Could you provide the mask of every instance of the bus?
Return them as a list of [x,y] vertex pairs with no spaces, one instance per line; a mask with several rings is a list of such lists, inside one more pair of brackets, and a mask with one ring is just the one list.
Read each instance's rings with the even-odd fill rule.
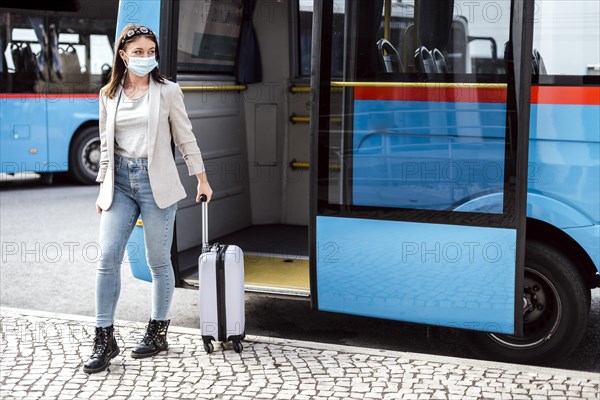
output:
[[0,173],[12,174],[24,172],[35,172],[41,174],[44,180],[51,181],[54,173],[67,173],[77,182],[84,184],[95,183],[100,156],[98,122],[98,92],[107,80],[113,57],[113,50],[118,0],[101,1],[82,0],[77,2],[58,2],[51,4],[43,2],[21,1],[2,2],[0,9],[0,48],[2,57],[0,70]]
[[[245,251],[245,289],[250,292],[307,298],[315,311],[350,314],[454,328],[464,332],[469,345],[481,356],[512,362],[545,363],[566,356],[579,345],[588,324],[592,292],[600,283],[600,7],[597,2],[550,0],[524,1],[356,0],[291,1],[247,0],[147,1],[121,0],[117,32],[130,23],[147,25],[161,36],[160,71],[178,82],[184,92],[186,107],[201,149],[214,195],[210,205],[209,241],[237,244]],[[201,209],[190,196],[178,203],[172,260],[178,287],[198,288],[198,258],[202,250]],[[134,271],[144,268],[143,219],[134,230],[127,255]],[[195,193],[196,177],[189,177],[181,154],[173,152],[187,194]]]

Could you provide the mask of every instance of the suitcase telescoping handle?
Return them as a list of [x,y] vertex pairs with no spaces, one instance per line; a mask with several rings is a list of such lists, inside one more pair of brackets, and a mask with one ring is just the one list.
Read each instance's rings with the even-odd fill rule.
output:
[[201,211],[202,215],[202,253],[206,253],[209,249],[208,236],[208,214],[207,195],[202,194],[200,198],[201,205],[202,209]]

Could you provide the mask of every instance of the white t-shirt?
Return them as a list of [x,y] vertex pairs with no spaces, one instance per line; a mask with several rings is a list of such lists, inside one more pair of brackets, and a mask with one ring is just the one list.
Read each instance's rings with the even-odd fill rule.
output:
[[127,158],[148,158],[148,123],[149,89],[143,96],[138,99],[131,99],[123,92],[117,109],[115,123],[115,153]]

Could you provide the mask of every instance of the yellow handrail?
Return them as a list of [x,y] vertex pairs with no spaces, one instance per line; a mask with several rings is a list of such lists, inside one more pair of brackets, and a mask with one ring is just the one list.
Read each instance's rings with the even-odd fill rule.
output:
[[[300,93],[311,93],[312,90],[310,86],[300,86],[292,85],[288,87],[290,92],[295,94]],[[334,92],[341,92],[343,88],[335,88],[331,90]]]
[[[412,88],[471,88],[494,89],[505,89],[508,85],[505,83],[456,83],[434,82],[341,82],[331,81],[331,88],[342,89],[348,87],[389,87]],[[304,86],[290,86],[290,92],[295,93],[310,93],[312,88]]]
[[209,91],[213,92],[222,91],[243,91],[247,90],[247,85],[202,85],[200,86],[181,86],[182,91],[186,92],[201,91]]
[[[290,117],[290,121],[293,123],[310,123],[311,121],[311,117],[309,116],[298,116],[294,114],[293,113]],[[338,124],[342,122],[342,117],[335,116],[331,116],[330,118],[330,122]]]
[[308,162],[305,162],[291,161],[289,164],[290,167],[296,169],[309,169],[310,165]]
[[385,4],[384,11],[385,9],[384,20],[384,37],[386,40],[390,40],[390,36],[391,14],[391,0],[385,0]]
[[294,114],[293,113],[290,117],[290,121],[293,123],[310,123],[310,116],[298,116]]
[[289,91],[292,93],[310,93],[311,91],[311,90],[310,86],[302,86],[292,85],[289,87]]
[[[289,166],[294,169],[309,169],[310,167],[310,163],[308,162],[299,162],[294,159],[289,162]],[[331,162],[329,164],[329,168],[335,170],[340,170],[341,168],[340,164]]]

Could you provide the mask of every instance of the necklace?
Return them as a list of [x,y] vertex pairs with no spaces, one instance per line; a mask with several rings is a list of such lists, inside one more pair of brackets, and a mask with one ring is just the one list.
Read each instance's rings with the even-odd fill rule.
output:
[[145,87],[130,85],[124,87],[125,94],[129,99],[134,100],[140,99],[142,97],[149,91],[149,86]]

